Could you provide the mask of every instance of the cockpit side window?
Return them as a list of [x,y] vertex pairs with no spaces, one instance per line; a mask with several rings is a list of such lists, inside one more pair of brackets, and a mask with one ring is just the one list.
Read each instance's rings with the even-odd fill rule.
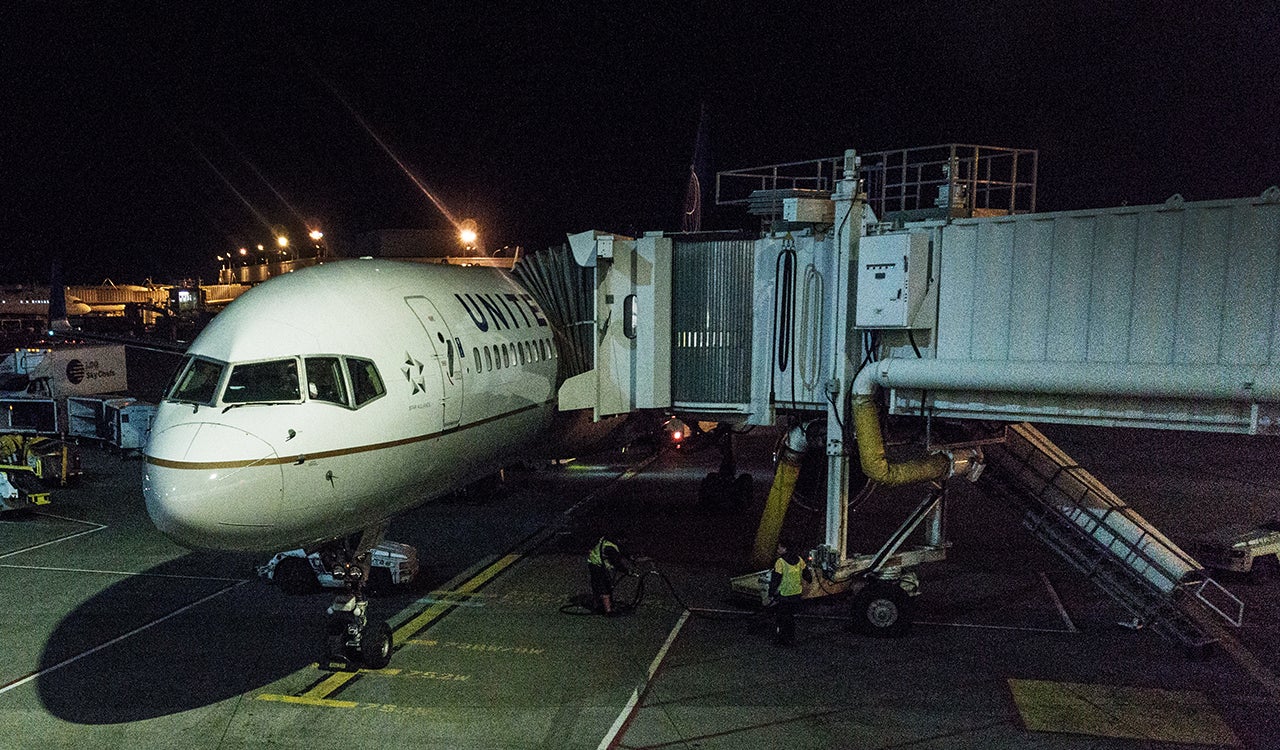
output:
[[335,357],[308,357],[304,360],[309,400],[328,402],[345,406],[349,405],[347,397],[340,358]]
[[372,361],[353,358],[347,358],[347,364],[351,380],[355,406],[359,407],[381,396],[386,392],[376,367]]
[[234,365],[223,398],[224,403],[273,402],[292,402],[301,400],[297,364],[295,359],[282,359],[269,361]]
[[169,400],[212,405],[214,401],[224,368],[223,364],[195,357],[190,357],[167,397]]

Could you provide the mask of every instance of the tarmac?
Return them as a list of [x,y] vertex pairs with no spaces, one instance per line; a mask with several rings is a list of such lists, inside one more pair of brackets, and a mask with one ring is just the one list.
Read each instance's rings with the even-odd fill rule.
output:
[[[1206,658],[1191,658],[1149,629],[1129,630],[1127,614],[1022,529],[1019,518],[982,492],[982,483],[951,482],[948,498],[949,557],[922,569],[913,627],[903,638],[873,638],[850,632],[847,598],[818,598],[802,607],[795,646],[774,646],[769,615],[730,600],[728,578],[743,571],[769,483],[775,431],[759,430],[739,438],[739,467],[755,477],[754,498],[742,507],[698,503],[697,484],[720,460],[716,450],[633,451],[508,471],[505,491],[493,496],[458,496],[422,507],[395,520],[388,538],[417,546],[423,570],[417,583],[373,598],[372,614],[392,624],[397,649],[385,670],[341,671],[320,663],[327,594],[289,597],[252,574],[258,557],[186,551],[153,529],[141,503],[141,459],[84,447],[85,478],[37,512],[0,520],[0,748],[679,748],[1280,748],[1280,641],[1276,581],[1220,580],[1246,603],[1244,621]],[[1275,438],[1043,426],[1044,432],[1179,543],[1223,525],[1280,518],[1280,465]],[[643,595],[630,615],[609,618],[587,613],[573,602],[588,590],[584,555],[600,533],[628,530],[631,554],[643,557]],[[871,552],[918,500],[920,489],[879,493],[854,514],[851,547]],[[806,546],[821,542],[821,495],[794,501],[785,532]],[[635,578],[621,583],[620,599],[636,598]]]

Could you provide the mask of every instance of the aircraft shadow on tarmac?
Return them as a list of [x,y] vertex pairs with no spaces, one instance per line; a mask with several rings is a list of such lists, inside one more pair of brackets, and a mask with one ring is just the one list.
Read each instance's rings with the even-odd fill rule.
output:
[[[40,660],[40,672],[62,665],[37,679],[37,690],[44,707],[53,715],[68,722],[93,725],[123,723],[160,717],[208,705],[260,689],[323,658],[324,613],[333,592],[287,597],[274,587],[245,575],[253,569],[248,559],[202,553],[192,553],[118,582],[84,602],[59,623],[47,641]],[[386,618],[403,607],[424,587],[433,584],[426,576],[409,591],[371,596],[370,617]],[[220,574],[231,580],[208,580]],[[172,576],[206,576],[201,579]]]

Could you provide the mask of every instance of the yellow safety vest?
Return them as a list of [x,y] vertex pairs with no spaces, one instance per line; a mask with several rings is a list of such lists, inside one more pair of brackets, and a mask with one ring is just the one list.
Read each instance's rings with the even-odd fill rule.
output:
[[596,546],[592,548],[587,558],[588,564],[595,565],[602,565],[608,569],[612,569],[613,565],[605,554],[605,550],[611,548],[617,551],[618,549],[617,545],[602,537]]
[[774,569],[781,577],[778,588],[778,596],[794,596],[802,593],[802,574],[806,566],[803,557],[793,566],[779,557],[775,563]]

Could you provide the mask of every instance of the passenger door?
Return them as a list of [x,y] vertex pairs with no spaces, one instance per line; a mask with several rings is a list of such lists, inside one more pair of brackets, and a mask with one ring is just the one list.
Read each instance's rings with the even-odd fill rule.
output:
[[457,426],[461,416],[463,397],[463,377],[464,369],[461,359],[463,354],[456,345],[450,329],[436,307],[428,298],[421,296],[411,296],[404,299],[423,327],[443,382],[443,420],[445,429]]

